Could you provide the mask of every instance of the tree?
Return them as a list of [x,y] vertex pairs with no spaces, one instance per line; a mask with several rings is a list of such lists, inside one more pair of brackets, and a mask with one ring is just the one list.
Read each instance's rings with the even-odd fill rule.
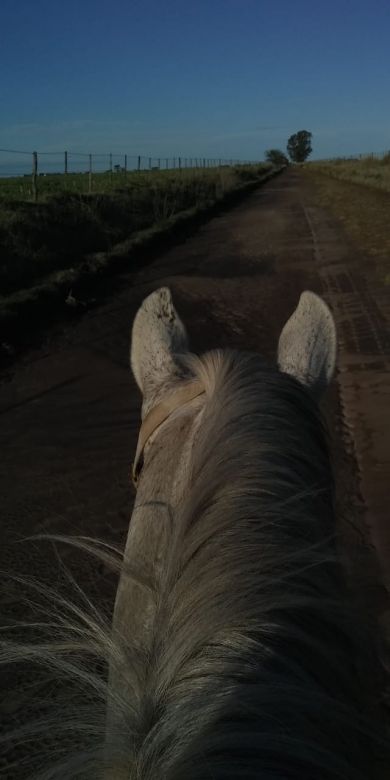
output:
[[312,137],[312,133],[305,130],[301,130],[289,137],[287,144],[287,150],[291,160],[297,163],[304,162],[312,151],[311,141]]
[[273,165],[276,166],[288,165],[289,163],[288,159],[284,152],[278,149],[270,149],[265,152],[265,159]]

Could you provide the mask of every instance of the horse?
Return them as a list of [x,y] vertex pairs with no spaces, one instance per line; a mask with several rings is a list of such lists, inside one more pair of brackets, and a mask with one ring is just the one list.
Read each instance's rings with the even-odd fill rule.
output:
[[[379,705],[371,702],[373,681],[364,662],[370,638],[353,605],[338,549],[333,475],[328,440],[318,404],[335,372],[337,345],[335,322],[325,302],[313,292],[303,291],[296,309],[280,333],[276,360],[270,365],[255,353],[216,349],[197,357],[189,351],[187,331],[175,307],[169,288],[160,288],[144,299],[132,327],[130,364],[142,397],[141,424],[131,475],[137,491],[123,557],[118,565],[119,579],[111,627],[106,626],[96,610],[88,614],[59,597],[55,605],[61,636],[31,649],[31,644],[5,650],[6,661],[23,656],[56,668],[81,684],[84,707],[68,716],[62,711],[58,730],[78,718],[85,745],[72,755],[66,752],[39,778],[103,778],[107,780],[261,780],[378,780],[388,774],[388,740]],[[90,653],[102,658],[108,667],[107,681],[90,667]],[[104,560],[113,558],[112,549],[102,545],[97,551]],[[98,546],[81,539],[80,547]]]

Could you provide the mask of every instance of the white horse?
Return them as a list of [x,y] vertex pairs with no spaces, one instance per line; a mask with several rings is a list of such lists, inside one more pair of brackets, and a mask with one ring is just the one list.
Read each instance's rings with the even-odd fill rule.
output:
[[[169,289],[162,288],[145,299],[134,321],[130,362],[142,396],[142,421],[132,475],[138,488],[115,603],[112,633],[96,613],[87,615],[63,600],[57,602],[57,613],[63,611],[60,638],[32,650],[30,645],[5,651],[6,660],[33,657],[79,681],[82,693],[77,735],[83,746],[73,756],[66,750],[39,778],[109,778],[113,780],[255,780],[365,780],[387,776],[389,765],[378,760],[387,750],[380,713],[371,707],[367,667],[361,675],[358,662],[366,637],[349,601],[334,543],[335,524],[331,467],[317,400],[332,378],[336,357],[336,337],[333,317],[324,302],[310,291],[302,294],[298,307],[281,332],[276,363],[268,367],[256,354],[216,351],[197,358],[188,352],[186,330],[173,305]],[[84,651],[102,656],[109,666],[108,685],[79,655]],[[76,706],[62,712],[62,724],[76,724]]]

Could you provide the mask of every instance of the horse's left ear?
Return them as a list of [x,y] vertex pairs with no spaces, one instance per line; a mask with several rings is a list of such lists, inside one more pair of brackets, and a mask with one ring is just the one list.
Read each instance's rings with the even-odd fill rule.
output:
[[188,351],[188,342],[186,330],[174,307],[171,294],[168,288],[163,287],[155,291],[144,300],[135,318],[132,331],[130,362],[137,383],[144,396],[153,393],[179,371],[176,355]]
[[297,308],[285,325],[280,335],[278,349],[278,363],[280,370],[293,376],[312,390],[316,395],[320,395],[330,383],[335,370],[337,346],[337,339],[335,323],[329,308],[321,298],[312,292],[306,291],[301,295]]

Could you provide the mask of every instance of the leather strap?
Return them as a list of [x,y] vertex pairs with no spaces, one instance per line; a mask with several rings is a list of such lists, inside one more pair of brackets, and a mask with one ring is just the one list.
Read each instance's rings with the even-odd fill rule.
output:
[[205,392],[203,384],[198,379],[181,386],[178,390],[174,391],[149,411],[142,423],[139,435],[135,457],[132,469],[132,476],[133,482],[136,488],[138,483],[143,464],[143,454],[146,443],[159,426],[176,410]]

